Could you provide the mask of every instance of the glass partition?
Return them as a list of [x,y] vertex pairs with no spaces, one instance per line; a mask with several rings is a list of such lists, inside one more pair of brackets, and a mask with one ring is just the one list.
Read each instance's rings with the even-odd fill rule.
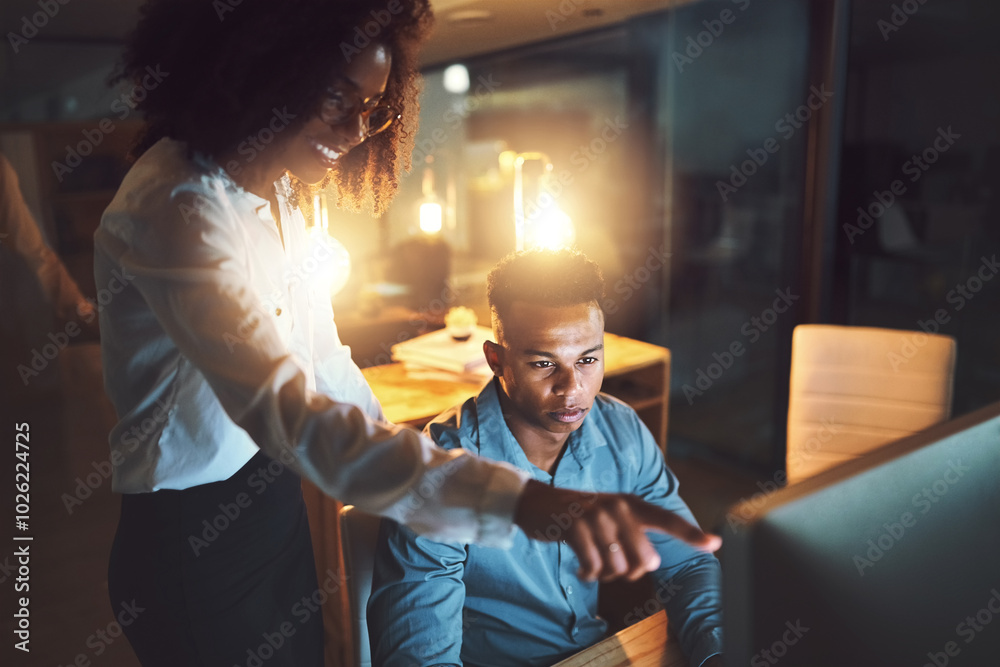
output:
[[396,301],[427,317],[454,305],[468,305],[485,317],[484,275],[500,257],[525,243],[572,243],[600,264],[608,282],[607,330],[667,347],[672,351],[670,442],[679,451],[687,445],[761,467],[782,456],[782,386],[786,386],[791,327],[796,322],[798,257],[807,125],[829,95],[807,79],[809,3],[797,0],[754,3],[725,1],[686,4],[598,31],[427,70],[413,170],[373,237],[384,269],[369,279]]

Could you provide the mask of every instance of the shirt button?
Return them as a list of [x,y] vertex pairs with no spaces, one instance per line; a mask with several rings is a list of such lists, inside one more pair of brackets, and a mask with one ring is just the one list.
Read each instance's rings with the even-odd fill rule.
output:
[[572,635],[575,636],[579,634],[579,629],[578,627],[574,627],[571,632],[572,632]]
[[280,316],[282,312],[281,308],[276,308],[275,313],[276,316]]
[[573,593],[573,589],[571,585],[568,585],[566,589],[567,595],[572,595]]

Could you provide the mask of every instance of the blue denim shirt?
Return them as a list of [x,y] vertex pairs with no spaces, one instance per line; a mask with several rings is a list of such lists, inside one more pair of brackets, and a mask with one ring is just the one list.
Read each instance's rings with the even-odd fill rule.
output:
[[[577,578],[579,562],[571,548],[562,541],[539,542],[518,529],[509,550],[430,541],[389,520],[382,522],[368,614],[373,666],[463,665],[482,667],[508,665],[550,665],[605,638],[608,626],[597,614],[598,584]],[[427,428],[436,441],[447,449],[459,447],[481,456],[514,464],[542,482],[585,491],[633,493],[696,523],[678,492],[678,482],[666,466],[653,437],[631,407],[607,395],[599,395],[581,427],[571,435],[553,476],[531,464],[514,438],[502,416],[495,380],[480,395],[441,415]],[[674,538],[651,532],[649,536],[661,557],[661,566],[653,575],[655,586],[650,598],[661,601],[693,667],[722,650],[720,572],[717,559]],[[549,532],[555,537],[568,517],[554,516]]]

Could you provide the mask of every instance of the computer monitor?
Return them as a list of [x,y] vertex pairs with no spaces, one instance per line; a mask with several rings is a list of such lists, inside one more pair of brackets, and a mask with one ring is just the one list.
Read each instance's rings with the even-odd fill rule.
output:
[[870,454],[762,498],[749,499],[731,509],[722,548],[725,645],[726,665],[760,667],[772,665],[839,666],[983,667],[1000,665],[1000,402],[878,449]]

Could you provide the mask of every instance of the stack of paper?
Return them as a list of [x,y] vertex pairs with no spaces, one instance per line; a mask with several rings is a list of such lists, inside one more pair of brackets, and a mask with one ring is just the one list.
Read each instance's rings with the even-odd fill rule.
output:
[[490,373],[483,351],[483,342],[492,339],[492,330],[476,325],[467,341],[455,341],[446,328],[439,330],[393,345],[391,349],[393,359],[408,365],[445,370],[460,374],[486,375]]

